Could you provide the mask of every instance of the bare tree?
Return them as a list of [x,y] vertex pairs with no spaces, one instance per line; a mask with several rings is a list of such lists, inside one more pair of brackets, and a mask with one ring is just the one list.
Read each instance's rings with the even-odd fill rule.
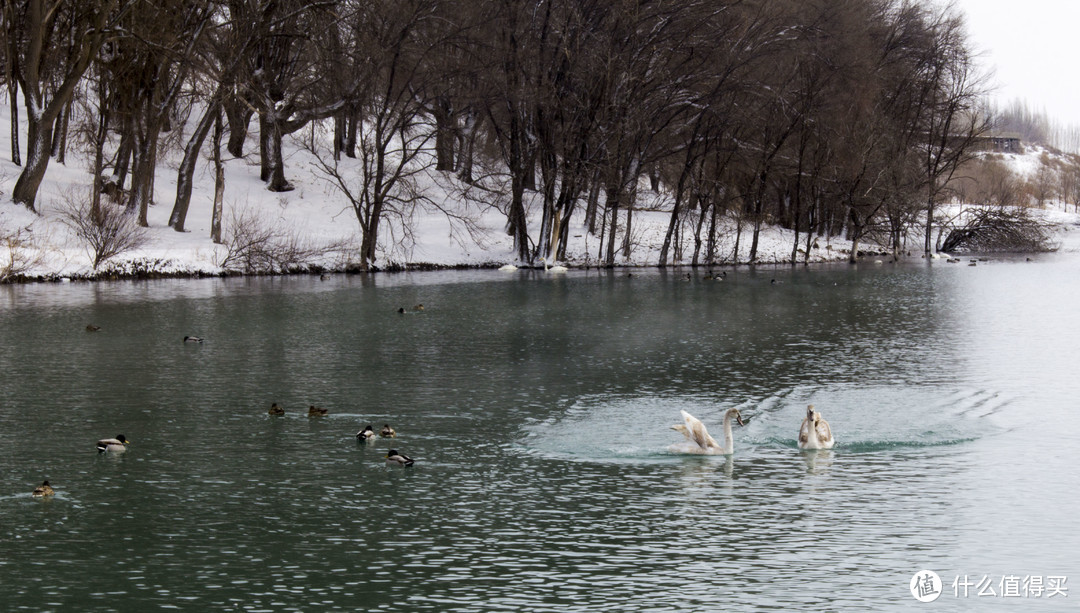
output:
[[108,35],[109,29],[128,6],[126,1],[121,5],[119,0],[60,1],[46,6],[45,0],[29,0],[24,3],[4,3],[9,6],[9,51],[19,68],[15,74],[26,106],[28,129],[26,165],[15,185],[12,195],[14,201],[34,211],[37,193],[49,162],[55,122],[67,106],[85,72]]

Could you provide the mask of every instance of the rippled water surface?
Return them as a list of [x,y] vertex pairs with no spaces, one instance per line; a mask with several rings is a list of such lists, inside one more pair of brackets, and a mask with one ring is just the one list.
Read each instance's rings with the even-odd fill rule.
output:
[[[719,283],[658,272],[455,272],[349,277],[0,286],[0,538],[0,610],[475,611],[609,611],[902,610],[922,606],[943,610],[1075,610],[1079,597],[1080,417],[1075,370],[1080,356],[1080,258],[1062,255],[1034,262],[741,270]],[[732,406],[750,420],[735,432],[733,457],[688,457],[669,453],[681,409],[698,416],[720,438],[722,413]],[[831,423],[839,443],[833,451],[801,453],[794,440],[807,404],[814,404]],[[1002,582],[1007,577],[1067,577],[1068,595],[1002,597]],[[933,605],[919,605],[909,592],[909,579],[921,568],[939,572],[946,592]],[[962,576],[993,581],[996,596],[954,595],[952,581]],[[360,446],[353,435],[366,424],[395,426],[399,438]],[[99,457],[93,442],[120,433],[133,440],[127,454]],[[417,459],[413,468],[387,467],[382,458],[392,446]],[[28,493],[45,478],[59,493],[51,500],[33,500]],[[308,418],[311,403],[329,409],[327,417]],[[282,418],[267,415],[271,401],[288,409]],[[188,334],[206,338],[202,345],[180,342]]]

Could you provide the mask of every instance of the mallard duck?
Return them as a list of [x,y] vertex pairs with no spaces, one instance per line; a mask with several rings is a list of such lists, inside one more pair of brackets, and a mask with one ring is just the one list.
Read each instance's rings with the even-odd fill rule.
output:
[[268,414],[273,415],[285,415],[285,410],[280,406],[277,403],[273,403],[268,411]]
[[52,496],[56,493],[50,485],[47,479],[42,484],[34,489],[32,493],[32,497],[45,497]]
[[316,416],[324,416],[328,414],[328,410],[324,408],[317,407],[310,404],[308,413],[309,417]]
[[99,453],[111,452],[112,453],[121,453],[126,451],[126,446],[130,443],[123,434],[119,434],[116,438],[102,439],[96,442],[96,447]]
[[203,343],[203,338],[199,337],[191,336],[185,336],[182,342],[189,343]]
[[100,331],[101,327],[97,325],[92,324],[88,324],[85,329],[89,332],[93,332]]
[[362,443],[366,443],[374,440],[376,435],[371,425],[369,424],[355,435],[358,441]]
[[413,307],[414,312],[415,311],[424,311],[424,308],[423,304],[418,304]]
[[388,438],[396,437],[396,431],[387,424],[385,424],[380,431],[379,434],[381,437]]
[[414,466],[414,460],[405,455],[398,452],[397,450],[391,449],[386,456],[386,463],[389,465],[396,465],[406,467]]

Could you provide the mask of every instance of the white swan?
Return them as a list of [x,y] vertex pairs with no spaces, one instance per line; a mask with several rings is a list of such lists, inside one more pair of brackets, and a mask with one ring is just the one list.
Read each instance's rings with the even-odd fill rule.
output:
[[668,450],[674,453],[711,455],[728,455],[733,454],[732,418],[743,425],[740,412],[735,407],[726,412],[723,420],[724,438],[724,446],[719,445],[709,434],[704,424],[699,420],[684,410],[680,411],[685,423],[672,426],[674,430],[681,432],[688,440],[669,446]]
[[830,427],[827,421],[823,419],[820,412],[814,410],[814,405],[808,405],[807,414],[800,427],[798,442],[799,448],[804,450],[821,449],[831,449],[835,443]]
[[568,271],[568,268],[565,266],[557,264],[553,266],[549,266],[545,258],[540,258],[544,263],[545,272],[558,273],[564,273]]
[[497,270],[501,271],[506,272],[512,272],[517,270],[519,268],[515,265],[511,264],[507,264],[502,266]]

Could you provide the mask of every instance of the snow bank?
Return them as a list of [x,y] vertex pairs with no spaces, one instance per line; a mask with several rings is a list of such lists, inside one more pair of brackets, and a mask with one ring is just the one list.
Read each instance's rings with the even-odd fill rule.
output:
[[[258,178],[257,136],[250,137],[248,157],[226,160],[225,223],[229,224],[235,211],[249,211],[265,225],[287,232],[310,245],[337,243],[339,247],[310,263],[329,270],[345,270],[359,260],[360,226],[349,202],[319,172],[314,158],[294,139],[287,140],[286,175],[296,189],[286,193],[270,193]],[[91,254],[61,219],[61,210],[71,198],[88,197],[91,183],[87,154],[69,150],[67,165],[51,162],[37,199],[39,215],[11,202],[10,194],[21,169],[9,161],[10,134],[2,133],[0,141],[0,209],[0,236],[17,236],[24,248],[17,254],[0,243],[0,269],[15,255],[23,258],[26,278],[94,277]],[[435,209],[417,209],[408,220],[408,230],[394,222],[381,231],[377,267],[422,267],[496,266],[515,261],[512,240],[505,232],[506,216],[495,207],[463,203],[446,185],[451,182],[433,172],[422,187],[441,206],[469,211],[476,226],[469,232]],[[209,239],[214,184],[212,164],[204,158],[197,169],[185,233],[176,232],[167,225],[175,194],[179,153],[164,154],[156,176],[154,205],[148,210],[148,243],[102,266],[101,276],[174,275],[223,275],[222,264],[228,250]],[[664,196],[643,191],[633,218],[630,256],[617,259],[618,266],[655,266],[669,221]],[[571,266],[595,265],[602,257],[600,240],[583,229],[582,209],[572,218],[567,260]],[[762,229],[758,249],[759,264],[788,263],[795,234],[782,228],[768,227]],[[818,239],[810,254],[810,262],[845,261],[851,243],[838,238]],[[730,219],[719,251],[731,260],[735,239],[735,227]],[[1047,218],[1070,230],[1077,226],[1078,215],[1046,212]],[[528,208],[531,237],[539,234],[539,208],[534,194]],[[744,227],[739,246],[739,262],[748,259],[751,227]],[[687,239],[674,264],[689,264],[693,247]],[[7,126],[7,104],[0,106],[0,122]],[[1073,250],[1079,241],[1065,241]],[[1070,238],[1080,232],[1065,232]]]

